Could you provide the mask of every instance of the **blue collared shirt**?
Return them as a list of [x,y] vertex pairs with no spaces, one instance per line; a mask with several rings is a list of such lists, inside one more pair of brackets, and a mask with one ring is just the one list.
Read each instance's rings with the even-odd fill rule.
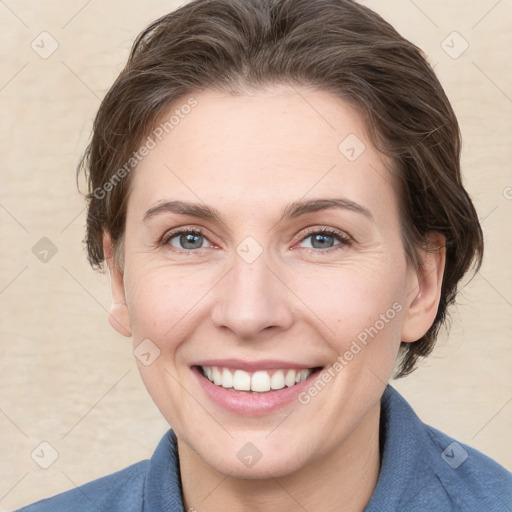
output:
[[[382,398],[380,433],[382,460],[381,469],[375,490],[364,512],[512,512],[512,473],[479,451],[456,441],[438,430],[423,423],[402,396],[388,384]],[[181,486],[176,436],[170,429],[160,441],[151,459],[136,463],[124,469],[23,508],[19,512],[184,512],[181,495]]]

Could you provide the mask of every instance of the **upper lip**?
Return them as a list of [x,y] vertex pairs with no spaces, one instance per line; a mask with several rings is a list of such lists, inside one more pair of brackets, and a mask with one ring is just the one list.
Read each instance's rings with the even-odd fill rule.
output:
[[318,365],[304,364],[281,360],[270,359],[257,361],[251,361],[229,358],[231,359],[213,359],[197,361],[190,366],[220,367],[238,369],[250,372],[261,370],[284,369],[308,369],[317,367]]

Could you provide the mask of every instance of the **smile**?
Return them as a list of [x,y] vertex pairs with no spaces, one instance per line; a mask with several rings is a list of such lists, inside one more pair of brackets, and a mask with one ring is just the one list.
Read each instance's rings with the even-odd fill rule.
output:
[[217,386],[227,389],[233,389],[237,391],[250,391],[258,393],[264,393],[273,390],[278,390],[288,387],[292,387],[306,380],[313,372],[315,368],[305,369],[283,369],[259,370],[251,373],[240,369],[232,369],[223,367],[211,366],[200,366],[203,375],[211,382]]
[[191,366],[192,373],[196,378],[205,398],[213,404],[227,412],[245,416],[260,416],[273,413],[298,404],[297,399],[298,395],[314,381],[321,373],[323,367],[309,367],[305,365],[273,360],[250,362],[239,360],[223,360],[198,362]]

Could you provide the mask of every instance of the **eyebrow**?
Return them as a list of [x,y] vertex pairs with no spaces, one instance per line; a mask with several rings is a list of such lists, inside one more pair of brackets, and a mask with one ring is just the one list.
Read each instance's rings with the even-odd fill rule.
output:
[[[363,215],[373,222],[374,220],[373,216],[369,209],[353,201],[346,198],[327,198],[323,199],[301,200],[287,205],[283,211],[280,221],[298,217],[307,214],[334,208],[349,210]],[[166,213],[171,213],[187,215],[205,219],[213,219],[223,223],[221,214],[217,209],[203,204],[180,201],[167,201],[149,209],[145,214],[143,220],[145,222],[154,217]]]

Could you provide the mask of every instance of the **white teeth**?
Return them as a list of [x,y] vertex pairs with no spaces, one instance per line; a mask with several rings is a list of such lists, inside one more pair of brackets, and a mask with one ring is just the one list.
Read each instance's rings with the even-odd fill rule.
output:
[[265,392],[270,390],[270,383],[271,379],[267,371],[257,371],[252,375],[251,382],[251,390],[259,392]]
[[285,383],[284,374],[282,370],[277,370],[272,376],[270,380],[270,387],[275,390],[284,388],[285,387]]
[[301,382],[307,379],[310,374],[311,373],[307,370],[301,370],[299,378],[299,382]]
[[222,379],[221,373],[219,371],[217,367],[213,367],[212,370],[213,378],[213,382],[217,385],[221,385]]
[[242,370],[236,370],[233,377],[233,388],[237,390],[245,391],[249,391],[251,388],[251,378],[250,374]]
[[262,370],[257,371],[252,374],[242,370],[235,370],[233,374],[231,370],[224,368],[214,367],[202,367],[204,375],[212,382],[217,385],[228,389],[233,388],[240,391],[267,392],[271,390],[278,390],[283,388],[292,386],[307,379],[312,373],[312,369],[294,370],[276,370],[271,376],[269,372]]
[[285,378],[285,383],[287,387],[291,387],[292,386],[296,383],[295,381],[297,372],[294,370],[288,370],[288,371]]
[[233,376],[231,372],[225,368],[224,367],[222,374],[222,379],[221,383],[222,387],[227,388],[232,388],[233,386]]

